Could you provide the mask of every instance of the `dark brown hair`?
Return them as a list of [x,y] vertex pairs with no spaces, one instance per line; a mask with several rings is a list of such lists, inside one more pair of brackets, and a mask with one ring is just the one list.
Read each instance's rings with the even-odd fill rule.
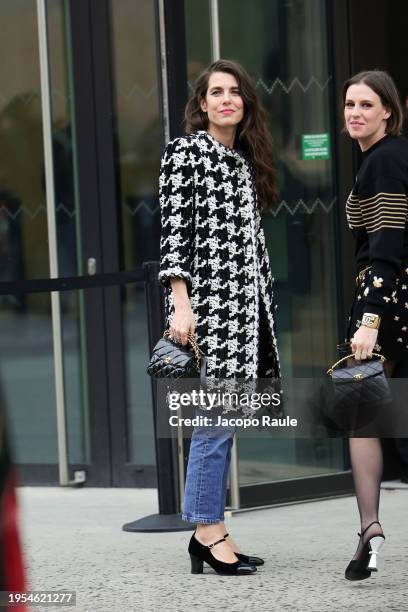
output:
[[266,113],[256,91],[256,86],[253,80],[242,66],[236,62],[229,60],[218,60],[212,64],[200,74],[196,81],[194,93],[186,105],[184,122],[186,132],[190,133],[200,130],[207,130],[209,123],[207,114],[201,110],[201,101],[205,99],[211,74],[221,72],[232,74],[236,78],[244,104],[244,115],[242,120],[237,126],[235,145],[238,142],[253,164],[255,171],[255,181],[259,208],[263,211],[271,211],[278,197],[276,183],[276,170],[272,142],[266,123]]
[[394,82],[391,76],[387,72],[379,70],[369,70],[360,72],[349,79],[344,83],[342,93],[342,109],[344,110],[347,92],[348,88],[352,85],[363,83],[369,87],[379,96],[384,107],[391,111],[391,115],[387,120],[386,133],[395,136],[400,134],[403,120],[403,112],[401,106],[399,94]]

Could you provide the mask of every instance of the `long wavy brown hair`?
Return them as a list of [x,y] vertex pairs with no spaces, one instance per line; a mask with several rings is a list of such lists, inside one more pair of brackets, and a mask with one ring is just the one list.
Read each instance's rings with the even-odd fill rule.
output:
[[234,61],[221,59],[213,63],[199,75],[196,81],[194,93],[186,105],[184,122],[185,132],[190,133],[200,130],[208,130],[208,115],[201,110],[201,101],[205,99],[211,74],[218,72],[229,73],[236,78],[244,104],[244,115],[242,120],[237,126],[234,146],[239,145],[247,155],[253,164],[255,172],[255,180],[258,204],[260,211],[272,211],[278,198],[276,179],[276,170],[272,139],[267,127],[267,116],[256,90],[254,81],[242,66]]

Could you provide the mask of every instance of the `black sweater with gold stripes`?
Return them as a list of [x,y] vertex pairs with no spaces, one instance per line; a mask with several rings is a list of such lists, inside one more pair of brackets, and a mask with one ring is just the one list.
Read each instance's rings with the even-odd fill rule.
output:
[[382,315],[387,304],[391,301],[397,278],[401,270],[408,266],[408,138],[386,135],[363,153],[363,161],[356,178],[356,182],[347,201],[346,208],[348,224],[355,238],[356,271],[360,271],[371,264],[371,281],[364,291],[364,311]]

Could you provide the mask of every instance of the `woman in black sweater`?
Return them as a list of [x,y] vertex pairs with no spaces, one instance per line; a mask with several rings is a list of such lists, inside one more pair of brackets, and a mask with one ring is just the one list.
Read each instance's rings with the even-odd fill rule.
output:
[[[400,135],[402,122],[402,111],[397,90],[390,76],[383,71],[366,71],[355,75],[343,85],[343,101],[345,128],[351,137],[359,142],[363,160],[346,206],[348,224],[355,238],[355,252],[357,279],[357,291],[352,309],[348,334],[356,360],[371,358],[373,350],[386,356],[386,371],[388,376],[403,378],[408,376],[408,230],[407,225],[408,203],[408,141]],[[354,438],[349,439],[352,470],[361,522],[361,533],[356,553],[346,570],[345,577],[350,580],[361,580],[369,577],[376,568],[377,554],[385,539],[378,518],[380,487],[383,468],[382,448],[379,438]]]

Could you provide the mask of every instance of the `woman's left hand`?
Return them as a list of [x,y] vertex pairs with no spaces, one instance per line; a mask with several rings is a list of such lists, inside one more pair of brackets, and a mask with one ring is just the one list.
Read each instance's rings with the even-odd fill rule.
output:
[[364,360],[372,357],[372,353],[375,345],[377,341],[378,333],[378,329],[374,329],[363,325],[361,325],[354,335],[351,341],[351,346],[356,360]]

